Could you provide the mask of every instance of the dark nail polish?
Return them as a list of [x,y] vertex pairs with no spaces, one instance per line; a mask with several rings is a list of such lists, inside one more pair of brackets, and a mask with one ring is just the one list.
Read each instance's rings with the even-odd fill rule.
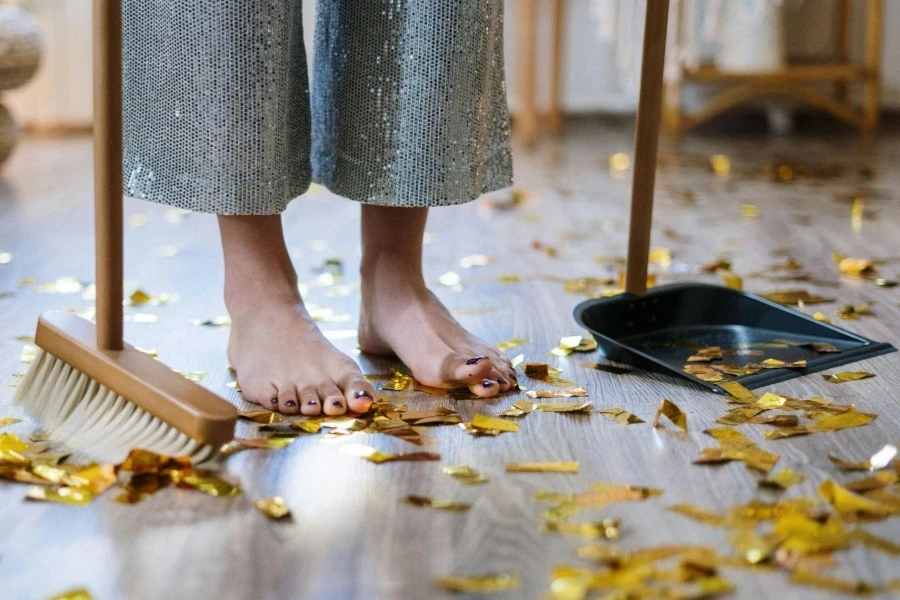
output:
[[512,372],[507,375],[512,379],[512,380],[517,381],[517,377],[514,372],[513,374]]
[[365,397],[371,399],[372,399],[372,397],[370,393],[364,390],[360,390],[355,393],[355,397],[357,398],[361,398]]
[[467,366],[468,365],[472,365],[476,364],[487,357],[483,356],[479,356],[477,357],[471,358],[466,361]]
[[297,402],[294,400],[286,400],[284,404],[285,407],[292,407],[290,408],[297,406]]
[[487,388],[492,387],[495,383],[494,381],[490,380],[484,380],[482,384],[484,386],[483,387]]
[[504,385],[508,383],[507,380],[501,377],[496,381],[500,384],[503,385]]
[[343,408],[343,402],[339,400],[334,400],[333,402],[332,400],[332,405],[337,408]]
[[278,400],[277,397],[274,397],[270,399],[270,403],[273,404],[277,404]]
[[307,405],[310,406],[317,406],[318,404],[318,400],[314,399],[311,399],[307,401]]

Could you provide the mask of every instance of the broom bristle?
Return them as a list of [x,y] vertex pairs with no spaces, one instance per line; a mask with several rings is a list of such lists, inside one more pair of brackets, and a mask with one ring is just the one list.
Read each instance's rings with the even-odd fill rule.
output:
[[116,463],[121,462],[133,448],[140,448],[172,456],[190,456],[195,465],[214,459],[218,451],[217,447],[198,443],[182,432],[139,407],[44,350],[39,350],[32,364],[19,385],[13,401],[41,422],[50,439],[59,441],[98,460]]

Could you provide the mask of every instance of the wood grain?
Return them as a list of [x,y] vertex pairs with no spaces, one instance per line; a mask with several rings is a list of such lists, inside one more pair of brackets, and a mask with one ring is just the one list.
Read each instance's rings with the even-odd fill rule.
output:
[[[309,437],[281,451],[247,451],[228,460],[228,476],[240,482],[245,493],[229,500],[169,489],[136,506],[115,505],[106,496],[83,508],[22,502],[26,487],[0,482],[0,597],[42,599],[72,587],[87,586],[98,599],[213,598],[419,599],[451,597],[431,587],[434,575],[499,571],[518,572],[523,587],[500,597],[535,599],[545,595],[553,565],[578,562],[572,554],[580,541],[540,533],[539,506],[529,499],[536,490],[577,491],[598,480],[663,487],[663,497],[642,503],[620,504],[584,516],[622,518],[623,548],[689,541],[729,549],[724,532],[669,513],[663,507],[682,501],[717,510],[767,495],[756,490],[756,478],[739,464],[703,468],[689,463],[712,440],[701,432],[726,410],[723,398],[658,374],[612,375],[580,367],[596,355],[545,356],[561,336],[578,333],[569,312],[584,297],[563,292],[562,278],[611,276],[617,269],[595,263],[595,256],[625,256],[629,182],[606,171],[610,153],[630,152],[633,127],[625,122],[573,122],[564,141],[531,153],[516,150],[516,185],[529,191],[529,200],[512,211],[492,208],[487,199],[466,206],[434,210],[428,230],[434,242],[424,246],[429,280],[453,269],[463,276],[461,292],[435,284],[436,293],[454,310],[492,309],[459,320],[491,343],[519,336],[531,342],[509,353],[561,365],[565,376],[586,387],[595,405],[621,407],[649,421],[664,396],[688,413],[688,435],[642,425],[621,426],[603,417],[534,413],[521,421],[521,433],[476,439],[453,427],[431,428],[444,464],[469,464],[492,478],[485,486],[461,486],[432,463],[369,464]],[[687,138],[678,149],[662,147],[653,245],[672,248],[675,264],[659,274],[661,283],[685,280],[715,281],[715,276],[688,272],[690,268],[729,253],[751,292],[798,286],[835,297],[838,303],[815,307],[831,315],[839,303],[874,301],[875,317],[836,323],[871,338],[900,345],[900,291],[838,277],[829,256],[834,249],[858,257],[895,258],[879,267],[888,278],[899,276],[900,206],[897,201],[898,133],[887,133],[878,146],[867,146],[856,137],[754,138]],[[40,294],[18,282],[25,276],[44,282],[66,275],[92,280],[91,160],[89,138],[25,139],[0,180],[0,250],[14,253],[0,270],[0,324],[0,416],[25,416],[8,404],[22,344],[13,338],[32,333],[38,314],[48,309],[90,306],[80,295]],[[136,285],[150,293],[178,293],[178,302],[126,311],[158,314],[158,324],[126,323],[126,339],[140,347],[154,348],[169,367],[209,372],[202,385],[247,409],[227,383],[226,328],[194,327],[188,319],[224,315],[220,250],[213,217],[192,213],[178,222],[166,207],[128,200],[125,215],[146,214],[145,227],[126,226],[126,293]],[[763,443],[761,427],[743,426],[748,436],[782,456],[777,467],[801,471],[809,480],[787,493],[812,496],[823,478],[847,479],[828,462],[828,453],[859,460],[900,437],[900,358],[894,353],[851,366],[878,374],[875,378],[835,386],[814,375],[778,384],[771,390],[799,397],[822,395],[880,415],[873,424],[854,430]],[[358,282],[358,205],[316,192],[295,200],[284,217],[300,280],[313,281],[313,268],[334,255],[344,260],[346,284]],[[787,584],[784,575],[728,570],[739,599],[838,597]],[[879,583],[897,575],[897,561],[861,548],[842,555],[836,574]],[[786,247],[814,278],[835,284],[775,283],[747,276],[778,260],[771,252]],[[772,184],[762,167],[776,158],[795,165],[845,165],[842,176]],[[517,397],[481,402],[409,394],[410,408],[452,406],[468,419],[480,411],[496,415]],[[329,297],[330,287],[312,287],[307,300],[350,316],[350,321],[321,324],[329,332],[355,328],[359,294]],[[579,475],[505,474],[507,461],[579,460]],[[254,498],[282,494],[296,515],[293,523],[269,523],[251,506]],[[469,513],[440,513],[398,503],[408,493],[473,503]],[[729,154],[736,174],[757,165],[759,177],[718,180],[705,165],[712,153]],[[384,372],[397,363],[354,354],[355,339],[335,342],[360,362],[367,373]],[[410,444],[378,436],[353,439],[389,451],[411,451]],[[852,230],[850,198],[864,197],[867,214],[858,233]],[[484,268],[461,269],[458,259],[479,252],[497,260]],[[900,540],[897,518],[868,527],[881,535]],[[760,218],[741,220],[740,203],[757,204]],[[503,272],[523,275],[522,284],[497,283]],[[532,247],[534,240],[558,249],[556,259]],[[156,255],[163,244],[180,248],[172,259]],[[857,165],[875,168],[874,179],[857,176]],[[27,422],[2,430],[25,434],[34,426]],[[253,427],[240,423],[238,435],[250,434]]]

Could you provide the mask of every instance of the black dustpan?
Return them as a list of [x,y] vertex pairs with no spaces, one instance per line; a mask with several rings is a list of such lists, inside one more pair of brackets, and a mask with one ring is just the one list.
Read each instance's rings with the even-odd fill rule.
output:
[[638,110],[625,293],[617,296],[584,301],[574,309],[575,320],[594,335],[600,349],[611,360],[690,379],[717,392],[724,392],[719,386],[685,372],[684,367],[697,348],[718,346],[725,350],[764,348],[765,356],[729,356],[724,360],[739,367],[768,357],[789,362],[806,360],[806,368],[765,369],[755,374],[733,378],[749,389],[894,351],[890,344],[874,342],[752,294],[715,285],[682,283],[657,287],[648,292],[646,287],[657,151],[668,4],[668,0],[647,1],[640,98]]

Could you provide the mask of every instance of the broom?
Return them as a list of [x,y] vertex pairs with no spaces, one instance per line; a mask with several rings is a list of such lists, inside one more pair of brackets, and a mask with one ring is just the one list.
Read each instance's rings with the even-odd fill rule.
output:
[[94,175],[96,275],[96,325],[66,311],[51,311],[40,316],[34,341],[40,350],[18,388],[13,401],[41,421],[50,438],[104,461],[119,462],[131,449],[138,447],[169,455],[188,455],[197,463],[212,459],[221,445],[233,438],[237,410],[224,400],[123,341],[122,46],[121,0],[95,0],[93,7],[94,80]]

